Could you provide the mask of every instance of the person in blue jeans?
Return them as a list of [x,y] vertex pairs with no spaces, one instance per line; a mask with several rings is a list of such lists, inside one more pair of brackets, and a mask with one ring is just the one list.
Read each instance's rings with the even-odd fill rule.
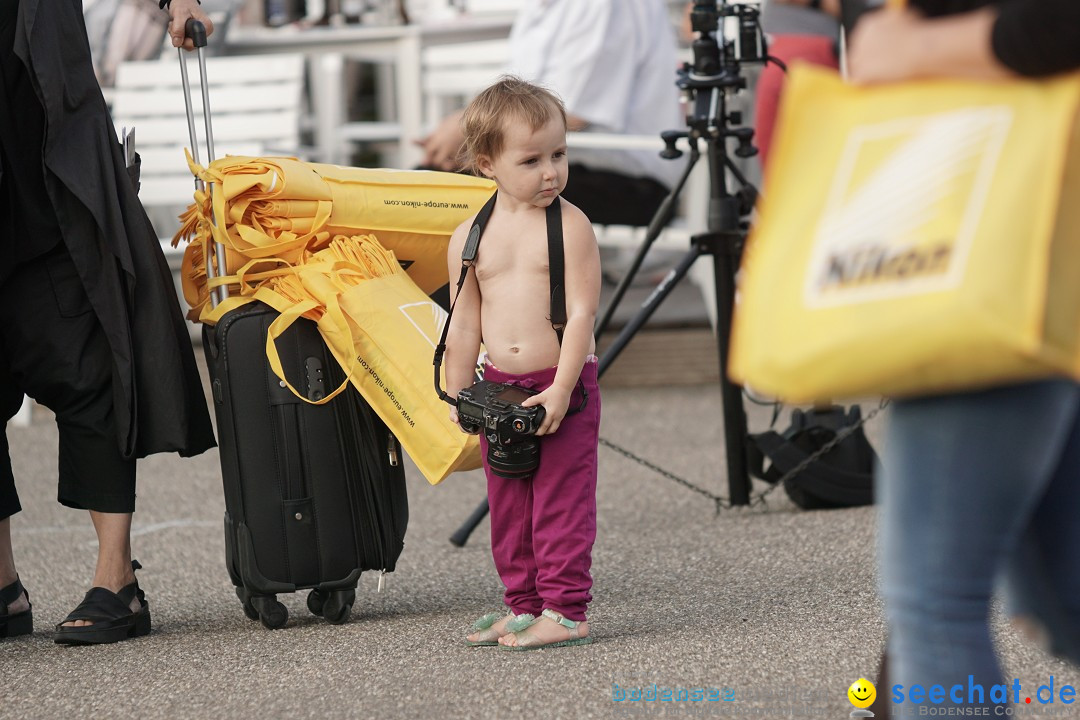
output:
[[994,654],[988,620],[995,579],[1001,576],[1013,620],[1034,633],[1050,651],[1080,664],[1080,525],[1075,516],[1080,506],[1080,387],[1069,381],[1048,381],[956,395],[895,402],[890,419],[877,498],[881,506],[880,551],[884,595],[890,629],[889,666],[891,686],[904,685],[903,697],[909,697],[912,685],[952,687],[961,684],[961,704],[969,704],[969,674],[983,689],[981,703],[992,705],[991,686],[1004,682]]
[[[889,635],[889,685],[877,689],[897,700],[937,706],[992,706],[1035,698],[1035,687],[1015,698],[1011,678],[1004,679],[995,655],[989,625],[991,596],[1001,580],[1010,614],[1051,652],[1080,665],[1080,479],[1080,386],[1067,380],[1047,380],[957,394],[896,401],[889,421],[876,494],[880,507],[879,554]],[[946,75],[988,80],[1044,76],[1080,67],[1080,3],[1075,0],[921,0],[908,9],[874,12],[861,19],[852,36],[848,62],[852,82],[867,84]],[[1009,683],[1007,696],[993,686]],[[912,699],[913,684],[923,688]]]

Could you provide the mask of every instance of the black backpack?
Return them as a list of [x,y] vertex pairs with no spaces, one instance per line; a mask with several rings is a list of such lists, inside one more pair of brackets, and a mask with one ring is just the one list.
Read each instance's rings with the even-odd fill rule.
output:
[[[876,456],[860,425],[829,451],[812,462],[799,473],[784,481],[784,489],[794,503],[802,509],[827,509],[868,505],[873,503],[873,468],[876,462]],[[841,405],[806,410],[794,409],[790,426],[782,432],[768,431],[748,437],[748,461],[751,474],[774,484],[814,453],[820,450],[846,428],[859,425],[862,413],[856,404],[846,411]]]

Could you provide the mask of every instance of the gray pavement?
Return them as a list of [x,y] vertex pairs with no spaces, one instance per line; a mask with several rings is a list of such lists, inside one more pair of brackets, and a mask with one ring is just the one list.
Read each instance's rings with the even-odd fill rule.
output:
[[[862,676],[873,681],[884,632],[874,560],[875,517],[873,508],[809,512],[797,510],[781,493],[771,494],[765,508],[724,510],[717,517],[710,501],[609,450],[601,447],[598,536],[594,557],[593,646],[524,653],[464,648],[461,640],[473,618],[499,608],[500,586],[492,565],[486,520],[462,550],[446,541],[485,493],[480,473],[462,474],[432,488],[410,467],[411,520],[403,555],[383,594],[376,593],[374,576],[363,576],[352,620],[336,627],[306,613],[303,594],[283,598],[291,613],[288,627],[273,632],[245,618],[224,569],[220,477],[216,450],[188,461],[159,455],[142,462],[133,551],[145,568],[138,574],[152,607],[154,632],[146,638],[104,647],[70,648],[53,645],[50,629],[79,601],[88,584],[95,555],[94,536],[87,515],[55,503],[55,428],[42,412],[31,427],[8,429],[24,510],[12,523],[21,574],[33,597],[36,627],[33,637],[0,642],[0,718],[241,718],[608,718],[641,716],[848,717],[847,686]],[[612,388],[604,392],[603,436],[717,492],[725,493],[719,389],[715,385],[653,388]],[[1007,678],[1077,684],[1077,673],[1025,644],[998,621]],[[612,696],[655,683],[660,688],[732,688],[731,702],[616,702]],[[765,427],[768,411],[751,407],[752,427]]]

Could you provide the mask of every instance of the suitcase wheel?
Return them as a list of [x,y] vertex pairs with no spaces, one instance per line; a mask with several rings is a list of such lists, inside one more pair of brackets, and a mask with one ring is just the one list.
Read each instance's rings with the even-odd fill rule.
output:
[[327,599],[327,594],[317,589],[313,589],[307,596],[307,606],[310,612],[317,616],[322,616],[324,607]]
[[343,624],[347,622],[353,605],[355,601],[355,590],[350,589],[348,590],[339,590],[329,593],[322,609],[322,615],[330,624]]
[[236,587],[235,590],[237,596],[241,601],[245,615],[252,620],[259,620],[259,614],[251,602],[251,595],[244,587]]
[[277,629],[283,627],[288,621],[288,609],[276,599],[274,595],[269,596],[254,596],[250,598],[250,603],[256,612],[258,617],[264,626],[270,629]]

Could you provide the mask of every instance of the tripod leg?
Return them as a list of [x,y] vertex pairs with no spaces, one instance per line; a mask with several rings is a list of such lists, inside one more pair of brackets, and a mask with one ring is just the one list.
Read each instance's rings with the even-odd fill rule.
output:
[[748,505],[750,500],[751,482],[749,477],[746,451],[747,421],[743,399],[742,388],[729,380],[727,369],[735,291],[735,281],[739,252],[737,244],[730,241],[713,250],[718,345],[721,394],[723,406],[724,426],[730,502],[734,505]]
[[720,379],[730,500],[733,505],[748,505],[751,486],[747,465],[745,440],[747,431],[747,423],[741,388],[730,381],[727,375],[727,362],[735,289],[734,281],[738,255],[737,244],[722,233],[695,237],[694,245],[654,291],[599,360],[598,375],[602,375],[627,344],[698,258],[706,252],[714,257],[714,278],[716,290],[717,334],[720,368]]
[[605,331],[622,299],[640,268],[649,250],[665,227],[669,224],[674,214],[678,197],[699,157],[696,145],[692,149],[691,157],[677,183],[654,214],[647,229],[645,236],[631,265],[620,281],[609,303],[594,330],[594,336],[598,338]]
[[457,531],[454,532],[450,539],[451,544],[457,547],[463,547],[466,543],[471,534],[483,519],[489,513],[489,505],[487,497],[476,507],[476,508]]
[[[637,274],[648,252],[658,236],[660,231],[654,233],[651,225],[650,228],[638,249],[629,269],[622,276],[602,316],[597,323],[593,333],[597,338],[605,332],[614,314]],[[665,203],[666,204],[671,200],[673,196],[669,196]],[[662,206],[661,211],[665,210]]]
[[598,364],[598,376],[602,376],[605,371],[621,352],[640,328],[646,323],[656,309],[686,274],[691,266],[702,253],[701,248],[696,244],[686,253],[675,268],[671,270],[642,305],[638,312],[622,330],[613,343],[605,351]]

